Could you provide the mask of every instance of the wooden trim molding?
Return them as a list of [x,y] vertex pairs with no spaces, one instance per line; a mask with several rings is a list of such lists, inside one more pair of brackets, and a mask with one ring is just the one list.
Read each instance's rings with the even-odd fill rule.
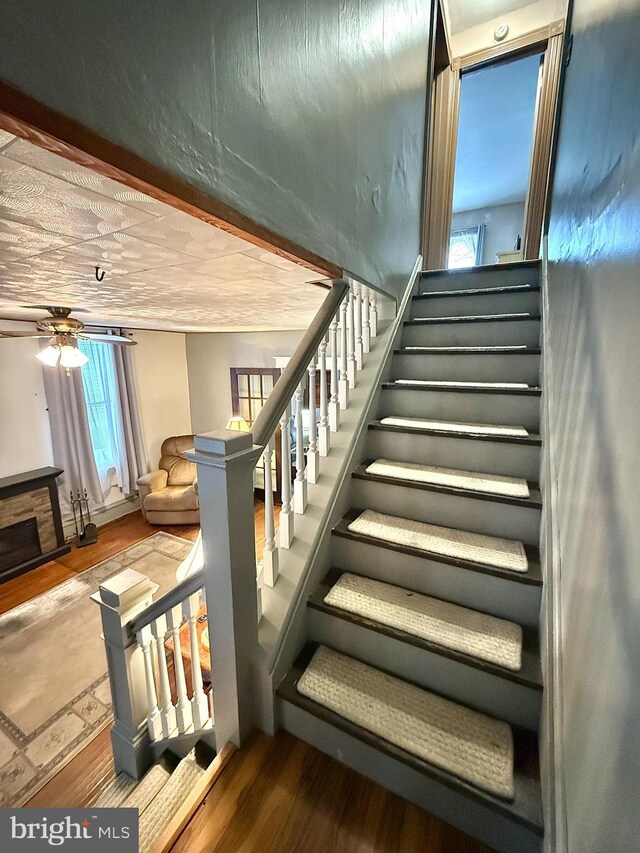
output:
[[551,38],[564,33],[565,19],[560,19],[550,24],[536,29],[508,41],[458,57],[453,62],[453,67],[461,71],[474,67],[474,70],[510,54],[514,54],[543,49]]
[[551,153],[563,52],[563,34],[556,34],[549,39],[542,63],[540,84],[537,99],[531,162],[525,206],[523,256],[525,260],[539,258],[547,193],[549,185]]
[[67,159],[156,199],[199,219],[332,279],[342,278],[341,268],[256,222],[235,208],[147,161],[121,146],[108,140],[79,122],[51,108],[0,80],[0,128]]

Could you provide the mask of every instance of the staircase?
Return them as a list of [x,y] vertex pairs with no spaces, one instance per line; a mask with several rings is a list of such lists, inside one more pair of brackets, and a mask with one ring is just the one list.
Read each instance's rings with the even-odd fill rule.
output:
[[277,690],[281,724],[289,731],[500,851],[540,851],[543,832],[537,737],[542,688],[538,625],[542,580],[538,549],[541,500],[539,485],[539,269],[537,261],[468,271],[423,273],[379,397],[377,416],[368,423],[364,458],[350,475],[350,510],[332,530],[332,568],[307,602],[308,643]]

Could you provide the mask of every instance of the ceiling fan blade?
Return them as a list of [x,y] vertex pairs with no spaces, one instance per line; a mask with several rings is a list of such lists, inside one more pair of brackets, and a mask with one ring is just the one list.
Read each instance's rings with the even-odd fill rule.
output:
[[51,333],[42,333],[20,332],[6,332],[0,331],[0,337],[5,338],[50,338],[52,337]]
[[[34,309],[50,311],[52,306],[50,305],[43,305],[40,304],[36,305],[23,305],[19,307],[29,309]],[[82,308],[64,308],[72,314],[79,313],[88,313],[88,309]]]
[[104,343],[113,345],[128,346],[132,346],[137,344],[137,342],[127,337],[113,334],[93,333],[84,331],[76,335],[79,338],[92,341],[99,343]]

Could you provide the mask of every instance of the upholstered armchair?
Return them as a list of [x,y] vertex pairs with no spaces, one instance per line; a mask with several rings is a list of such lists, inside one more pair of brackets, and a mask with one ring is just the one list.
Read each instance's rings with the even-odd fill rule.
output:
[[143,515],[146,521],[152,524],[198,524],[200,520],[196,465],[184,457],[184,452],[194,447],[194,435],[171,436],[162,443],[161,456],[158,469],[142,476],[137,481]]

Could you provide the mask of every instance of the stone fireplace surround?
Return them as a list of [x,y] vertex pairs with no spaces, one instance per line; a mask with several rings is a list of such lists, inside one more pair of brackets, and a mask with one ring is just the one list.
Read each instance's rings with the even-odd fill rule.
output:
[[62,472],[60,468],[47,467],[0,479],[0,537],[3,529],[35,517],[42,553],[23,562],[18,561],[8,566],[0,575],[0,583],[56,558],[70,551],[70,546],[65,544],[60,511],[56,479]]

